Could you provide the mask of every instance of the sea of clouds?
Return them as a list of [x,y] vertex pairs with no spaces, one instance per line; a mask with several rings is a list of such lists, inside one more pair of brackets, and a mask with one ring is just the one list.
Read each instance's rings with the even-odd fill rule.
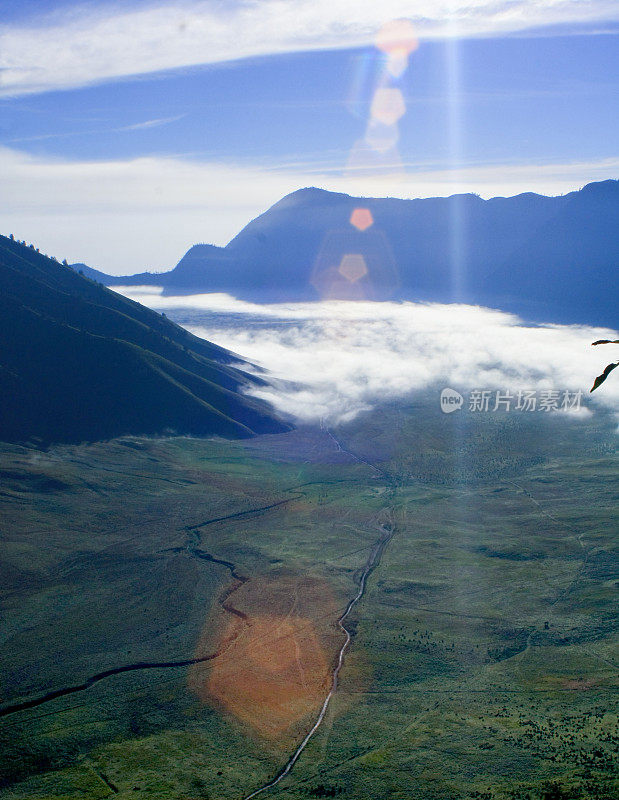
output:
[[405,398],[423,389],[438,390],[444,385],[463,393],[477,389],[510,392],[516,396],[519,390],[583,392],[583,416],[597,406],[619,410],[619,369],[592,395],[588,394],[594,379],[617,355],[618,345],[590,346],[597,339],[618,337],[613,330],[587,326],[529,325],[510,313],[476,306],[412,303],[331,301],[311,303],[256,305],[222,294],[164,296],[156,287],[116,287],[125,295],[166,314],[195,334],[226,348],[266,370],[272,382],[268,387],[252,388],[251,393],[272,403],[281,412],[301,422],[343,422],[386,401]]

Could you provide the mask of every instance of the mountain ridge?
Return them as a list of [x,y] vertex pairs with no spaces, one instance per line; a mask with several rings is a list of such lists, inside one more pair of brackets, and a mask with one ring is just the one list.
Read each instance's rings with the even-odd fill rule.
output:
[[[165,294],[224,292],[255,302],[288,302],[317,300],[327,298],[460,302],[498,307],[537,322],[616,324],[615,302],[605,295],[619,263],[619,180],[608,179],[553,198],[531,192],[485,200],[473,193],[421,199],[358,198],[309,186],[290,193],[246,225],[225,247],[194,245],[170,272],[102,277],[108,285],[147,284],[162,286]],[[351,222],[354,209],[365,209],[372,221],[356,227]]]
[[0,331],[0,386],[3,391],[3,413],[0,419],[0,441],[82,442],[130,434],[157,434],[167,431],[189,434],[247,437],[256,433],[285,431],[291,427],[279,419],[267,404],[245,394],[246,387],[265,384],[264,380],[238,368],[251,366],[233,353],[192,335],[163,316],[128,299],[17,242],[0,235],[0,305],[5,323]]

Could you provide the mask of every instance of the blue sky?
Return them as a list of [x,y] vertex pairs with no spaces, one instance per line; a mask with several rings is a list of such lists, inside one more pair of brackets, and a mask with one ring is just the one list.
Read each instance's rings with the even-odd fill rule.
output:
[[[170,267],[197,240],[225,244],[243,225],[287,192],[308,184],[362,195],[427,196],[474,190],[484,196],[509,195],[528,190],[557,194],[619,173],[617,142],[619,4],[603,1],[475,0],[465,6],[448,0],[386,1],[381,4],[335,0],[261,0],[257,2],[111,3],[0,2],[0,157],[5,178],[0,189],[3,233],[13,232],[52,253],[118,273]],[[374,45],[383,24],[406,15],[419,46],[410,45],[405,68],[389,72],[388,55]],[[382,94],[384,112],[377,111],[377,92]]]

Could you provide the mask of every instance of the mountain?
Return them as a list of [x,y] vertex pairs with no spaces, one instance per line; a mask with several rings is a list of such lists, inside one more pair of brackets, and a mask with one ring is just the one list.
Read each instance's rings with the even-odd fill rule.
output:
[[165,273],[99,277],[107,285],[137,283],[162,285],[166,294],[221,291],[255,302],[304,301],[330,297],[463,302],[493,306],[516,312],[531,320],[616,325],[616,294],[609,290],[613,285],[619,260],[619,181],[607,180],[555,198],[530,193],[484,200],[473,194],[415,200],[356,198],[310,187],[288,195],[250,223],[224,248],[205,245],[193,246],[174,269]]
[[[110,276],[103,272],[80,262],[69,265],[74,271],[94,281],[108,285],[113,285],[114,281],[113,276]],[[149,284],[157,277],[157,273],[146,272],[130,276],[138,283],[135,285]],[[114,285],[121,285],[117,280]],[[112,278],[112,283],[109,282]],[[124,281],[126,284],[126,277]]]
[[557,199],[566,201],[552,217],[538,223],[531,232],[487,277],[487,285],[492,297],[502,309],[521,314],[529,318],[542,319],[546,308],[554,312],[548,321],[600,324],[617,328],[617,277],[619,273],[619,180],[587,184],[582,190]]
[[288,430],[267,405],[242,393],[249,384],[261,385],[265,382],[230,365],[241,360],[224,349],[196,337],[163,317],[13,240],[0,236],[0,306],[4,323],[0,331],[0,388],[2,392],[2,413],[0,417],[0,441],[80,442],[108,438],[124,434],[153,434],[171,430],[180,433],[245,437],[258,433]]

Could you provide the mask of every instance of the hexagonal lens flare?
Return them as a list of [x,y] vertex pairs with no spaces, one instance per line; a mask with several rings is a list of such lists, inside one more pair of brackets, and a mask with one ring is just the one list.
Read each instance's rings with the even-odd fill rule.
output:
[[[407,70],[411,56],[418,48],[419,44],[412,21],[403,18],[388,21],[379,29],[375,37],[375,48],[383,54],[374,84],[375,88],[371,100],[369,117],[363,139],[356,141],[352,148],[346,169],[350,174],[401,174],[405,170],[397,147],[400,138],[398,122],[406,114],[406,101],[397,83]],[[357,84],[359,88],[363,83],[368,89],[370,85],[366,74],[368,61],[363,61],[364,72],[359,74]],[[361,91],[358,87],[354,95],[358,96]],[[356,106],[353,113],[358,114]],[[359,106],[358,99],[355,105]]]
[[371,118],[387,126],[395,125],[400,118],[405,114],[406,110],[405,102],[402,93],[398,88],[390,87],[378,88],[374,95],[371,106]]
[[370,209],[366,208],[355,208],[352,213],[350,219],[350,224],[362,232],[372,226],[374,221]]
[[[362,233],[353,223],[343,230],[335,230],[326,235],[315,262],[310,281],[311,285],[322,300],[384,300],[393,297],[399,283],[397,266],[389,243],[384,233],[374,223]],[[353,210],[352,221],[355,211],[363,213],[360,218],[366,222],[370,219],[369,209],[362,208]]]
[[338,269],[339,273],[351,283],[356,282],[368,274],[368,269],[363,255],[359,254],[345,254],[342,259]]
[[395,148],[399,139],[399,132],[397,124],[385,124],[372,118],[369,123],[366,131],[365,140],[370,147],[379,152],[384,153]]
[[393,78],[400,78],[406,70],[408,66],[408,55],[400,52],[394,52],[388,54],[387,58],[386,69]]

